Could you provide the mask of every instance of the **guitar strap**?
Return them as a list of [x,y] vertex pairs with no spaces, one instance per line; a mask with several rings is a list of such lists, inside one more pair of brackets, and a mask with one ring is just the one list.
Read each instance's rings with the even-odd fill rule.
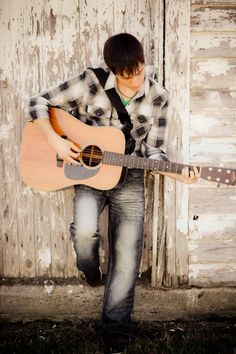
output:
[[[119,119],[124,126],[122,130],[125,136],[126,144],[125,154],[131,154],[133,151],[135,146],[135,142],[130,133],[133,127],[133,125],[130,119],[130,117],[120,98],[120,97],[116,91],[115,88],[110,88],[112,89],[104,90],[108,97],[110,101],[116,110],[118,115]],[[92,70],[94,70],[93,71],[98,79],[103,88],[105,88],[105,86],[107,79],[109,75],[104,69],[100,68],[88,68]]]

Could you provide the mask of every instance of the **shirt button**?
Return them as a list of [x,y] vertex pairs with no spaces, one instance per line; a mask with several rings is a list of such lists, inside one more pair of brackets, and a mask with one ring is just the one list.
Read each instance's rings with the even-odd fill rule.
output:
[[99,109],[95,111],[95,114],[99,117],[103,115],[104,113],[104,112],[100,107]]

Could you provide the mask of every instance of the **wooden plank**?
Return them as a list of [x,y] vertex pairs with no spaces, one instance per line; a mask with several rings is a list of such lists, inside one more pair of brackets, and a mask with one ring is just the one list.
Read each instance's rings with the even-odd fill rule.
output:
[[223,189],[219,188],[212,189],[208,188],[201,190],[196,188],[191,190],[190,195],[190,215],[189,254],[190,284],[195,285],[209,286],[222,285],[235,285],[236,281],[235,272],[236,268],[235,259],[235,244],[236,240],[235,235],[236,217],[234,212],[234,208],[236,197],[236,193],[234,188]]
[[109,253],[108,232],[108,211],[109,213],[108,207],[105,207],[105,208],[100,219],[100,223],[99,224],[101,236],[100,247],[100,264],[103,274],[107,274],[108,264],[109,256],[108,258]]
[[220,5],[222,4],[223,6],[231,4],[235,5],[235,0],[191,0],[191,4],[204,4],[216,6],[214,5]]
[[[11,23],[9,26],[11,35],[12,55],[12,60],[14,64],[10,75],[14,78],[14,89],[16,93],[15,100],[14,118],[17,123],[17,127],[15,129],[15,144],[19,149],[23,127],[26,120],[25,107],[25,101],[24,92],[27,85],[28,75],[26,64],[29,59],[27,54],[24,49],[26,45],[25,40],[25,34],[29,29],[29,23],[28,18],[24,16],[28,8],[27,3],[18,2],[15,6],[12,6],[12,18]],[[31,189],[27,188],[22,181],[18,172],[15,177],[15,182],[17,190],[17,200],[18,204],[17,213],[17,218],[16,222],[19,242],[19,256],[20,260],[19,264],[20,270],[20,277],[35,277],[35,247],[33,215],[34,211],[33,209],[34,197]],[[18,162],[18,152],[16,158]]]
[[[235,238],[236,221],[236,217],[235,213],[231,213],[227,214],[218,212],[218,213],[214,212],[212,213],[205,211],[204,213],[202,212],[195,213],[194,206],[194,200],[190,206],[189,229],[189,240],[196,242],[211,242],[218,245],[218,242],[227,241],[233,241]],[[204,191],[200,193],[204,196]]]
[[[57,30],[59,38],[51,45],[51,52],[47,52],[52,58],[50,65],[53,70],[53,57],[56,55],[60,61],[58,67],[57,77],[50,79],[55,82],[64,80],[75,75],[78,71],[84,67],[82,59],[83,55],[83,48],[80,44],[80,34],[81,19],[80,12],[82,3],[71,2],[69,7],[65,1],[59,1],[58,10],[59,24],[57,24]],[[69,188],[59,193],[58,200],[54,199],[55,204],[61,203],[60,211],[61,237],[65,238],[61,242],[61,252],[56,252],[54,257],[62,256],[62,264],[59,263],[59,268],[61,268],[61,272],[57,273],[54,266],[53,274],[65,274],[69,277],[78,277],[79,273],[76,264],[76,257],[71,238],[69,228],[72,221],[73,209],[74,188]],[[55,240],[60,236],[56,231],[55,236]],[[70,36],[71,40],[69,42],[67,37]]]
[[216,188],[206,187],[203,189],[196,188],[198,187],[191,189],[189,204],[190,205],[189,214],[190,231],[189,236],[190,240],[204,240],[213,239],[213,242],[223,236],[229,239],[235,238],[235,215],[233,207],[235,202],[236,196],[235,187],[223,188]]
[[[170,160],[188,161],[189,157],[189,137],[188,133],[189,129],[189,67],[190,23],[190,3],[186,2],[172,1],[167,1],[165,9],[166,15],[165,23],[166,25],[165,58],[165,83],[170,92],[170,99],[172,103],[170,110],[169,134],[168,147],[168,156]],[[176,286],[178,282],[182,284],[187,281],[188,271],[187,237],[188,233],[188,188],[185,184],[176,183],[168,178],[165,185],[165,206],[166,204],[165,216],[168,220],[167,229],[167,273],[165,285],[170,286]]]
[[35,192],[34,205],[34,227],[35,247],[36,269],[36,273],[38,277],[52,277],[52,259],[51,236],[51,222],[52,215],[50,207],[50,193],[42,192]]
[[191,31],[219,31],[219,28],[224,31],[235,31],[236,19],[236,7],[232,4],[227,5],[227,4],[211,4],[207,5],[191,5]]
[[190,211],[190,215],[211,214],[218,214],[225,215],[234,213],[235,207],[236,194],[236,190],[233,186],[232,188],[205,188],[204,190],[200,190],[197,188],[191,190],[189,199]]
[[[30,3],[26,2],[24,11],[25,25],[25,32],[30,34],[25,40],[25,44],[28,54],[25,60],[25,66],[29,73],[25,80],[26,90],[26,96],[29,97],[47,88],[57,76],[58,83],[58,65],[55,65],[57,58],[56,56],[46,59],[44,54],[48,47],[45,40],[48,40],[49,46],[55,35],[55,2],[51,3],[50,9],[48,9],[46,2],[40,4],[36,1]],[[34,196],[33,201],[33,224],[28,234],[24,234],[22,229],[21,232],[22,236],[27,238],[30,233],[34,236],[35,250],[35,271],[37,277],[48,277],[52,276],[52,260],[51,237],[51,218],[53,218],[53,214],[50,207],[50,194],[33,191]],[[46,75],[48,60],[54,60],[54,68],[50,66],[50,70]],[[26,108],[25,114],[28,113]],[[29,117],[26,115],[25,120]]]
[[19,238],[20,248],[20,277],[24,278],[25,277],[31,278],[36,276],[36,270],[35,247],[35,239],[33,223],[34,219],[34,196],[32,190],[21,185],[24,183],[20,183],[18,187],[22,186],[18,194],[18,200],[19,204],[18,213],[18,222],[17,222]]
[[[46,67],[42,65],[41,69],[42,75],[46,77],[48,72],[54,74],[50,76],[49,75],[46,83],[48,87],[55,85],[57,82],[72,76],[76,70],[75,62],[68,59],[74,57],[78,51],[78,46],[75,45],[75,37],[68,46],[68,36],[76,30],[75,20],[73,19],[77,9],[77,4],[73,1],[67,10],[64,3],[58,0],[48,3],[46,3],[43,10],[50,22],[51,29],[45,33],[45,40],[51,45],[41,47],[41,54],[47,63]],[[63,191],[59,191],[50,195],[50,209],[51,217],[49,226],[51,231],[51,253],[52,265],[51,269],[53,277],[68,277],[68,259],[72,255],[68,253],[70,248],[69,241],[69,223],[67,223],[67,205],[69,205],[69,201],[67,198],[67,194]],[[58,57],[56,71],[55,68],[55,58]]]
[[153,285],[159,288],[162,286],[165,272],[165,254],[166,236],[166,227],[167,225],[165,224],[159,238],[158,259],[157,257],[156,275],[155,280],[155,281]]
[[190,159],[191,163],[195,164],[200,163],[203,165],[214,164],[212,165],[218,166],[221,164],[230,165],[234,163],[235,165],[236,153],[236,147],[235,138],[226,138],[222,137],[221,139],[217,138],[205,138],[191,139],[190,150]]
[[[32,82],[38,86],[36,90],[31,93],[34,94],[56,84],[60,81],[60,49],[57,53],[54,43],[58,43],[57,47],[59,47],[59,34],[58,27],[60,24],[58,5],[58,0],[54,0],[49,3],[45,1],[43,6],[36,1],[28,5],[27,11],[30,15],[28,18],[29,22],[28,27],[31,35],[28,39],[28,48],[34,60],[29,63],[29,67],[32,67],[33,78]],[[60,239],[59,234],[61,225],[60,222],[61,218],[60,211],[55,206],[57,197],[55,193],[41,193],[35,192],[34,209],[34,225],[36,268],[36,273],[38,277],[47,276],[45,277],[57,276],[56,270],[60,268],[57,263],[57,259],[64,259],[56,256],[55,249],[60,249],[60,245],[56,246]],[[58,224],[58,230],[55,226],[55,218],[57,218]],[[62,275],[59,271],[57,275]],[[55,267],[53,262],[55,260]]]
[[[158,0],[160,1],[155,1],[152,5],[150,11],[151,15],[150,22],[150,30],[153,34],[153,40],[150,41],[150,52],[153,52],[153,57],[151,61],[157,69],[157,71],[158,81],[163,84],[164,75],[163,70],[164,72],[164,65],[163,61],[164,49],[164,25],[163,27],[164,19],[164,1],[162,0]],[[153,44],[153,49],[152,47]]]
[[190,138],[205,138],[203,137],[209,138],[211,137],[220,139],[223,137],[231,138],[232,136],[236,136],[236,111],[216,111],[210,112],[194,111],[190,113]]
[[76,256],[71,237],[69,230],[70,224],[72,222],[73,208],[73,203],[74,191],[73,187],[68,189],[64,191],[65,196],[66,214],[66,218],[65,222],[67,226],[66,227],[68,234],[66,238],[67,244],[67,271],[68,277],[78,277],[78,270],[76,264]]
[[68,225],[66,223],[66,212],[65,195],[63,191],[59,191],[52,194],[50,200],[51,203],[50,208],[51,218],[50,216],[51,241],[52,266],[52,277],[67,277],[68,273],[67,272],[67,258],[69,257],[68,253],[67,244],[67,239],[69,231]]
[[[217,243],[209,241],[210,242],[198,242],[200,241],[193,242],[189,242],[188,248],[189,250],[189,264],[212,264],[216,263],[220,264],[226,263],[231,264],[229,263],[235,264],[236,244],[236,239],[224,240],[224,235],[222,235],[222,240],[217,242]],[[223,269],[223,264],[222,267]],[[236,278],[235,281],[236,283]]]
[[191,58],[235,58],[236,40],[236,32],[221,32],[217,31],[211,32],[207,32],[192,32],[190,40],[191,40],[190,44]]
[[216,263],[217,264],[189,264],[189,285],[196,286],[208,287],[221,286],[235,286],[236,272],[236,265],[228,264],[224,264],[224,265]]
[[[6,60],[6,58],[10,56],[10,52],[7,44],[10,39],[9,30],[7,24],[10,18],[9,6],[1,6],[0,17],[1,28],[0,33],[0,40],[2,44],[1,48],[2,47],[0,59],[0,109],[2,120],[1,119],[0,136],[0,155],[1,161],[0,178],[3,183],[6,177],[5,172],[5,150],[3,144],[3,135],[7,135],[10,128],[6,121],[4,125],[4,122],[6,119],[7,110],[6,109],[7,105],[4,106],[4,103],[8,95],[7,90],[8,81],[3,68]],[[1,182],[0,193],[0,203],[2,210],[0,217],[0,276],[4,276],[4,258],[5,249],[4,251],[5,239],[5,234],[6,227],[4,223],[5,213],[8,209],[7,202],[7,194],[5,195],[6,192],[2,183]]]
[[[152,225],[152,268],[151,283],[154,288],[162,285],[164,277],[165,251],[165,244],[164,240],[166,236],[166,226],[165,228],[165,233],[163,229],[164,227],[164,179],[162,175],[155,175],[153,189],[153,202]],[[153,62],[155,67],[157,67],[157,73],[158,81],[163,84],[164,77],[164,65],[163,61],[164,49],[164,2],[161,0],[154,3],[151,9],[151,18],[150,29],[153,34]],[[163,248],[163,252],[159,252],[161,248]]]
[[17,103],[19,103],[19,95],[16,95],[15,87],[19,87],[19,81],[15,83],[15,76],[17,73],[13,64],[14,60],[13,44],[11,41],[10,27],[14,17],[14,10],[9,2],[3,2],[1,8],[0,15],[1,31],[1,45],[0,68],[1,78],[2,82],[0,90],[1,124],[0,136],[1,168],[2,181],[1,186],[1,205],[2,209],[1,218],[1,233],[3,249],[3,257],[1,267],[5,276],[14,277],[19,277],[19,266],[20,262],[19,255],[19,241],[17,231],[17,214],[18,206],[16,180],[17,168],[16,164],[17,158],[17,146],[15,142],[16,132],[19,127],[14,115]]
[[232,91],[236,90],[236,58],[232,59],[222,59],[224,58],[211,59],[192,59],[191,64],[191,89],[196,90],[210,90],[214,87],[214,90],[227,90]]
[[236,93],[235,91],[229,92],[231,91],[198,91],[192,90],[191,93],[191,110],[193,111],[198,110],[207,111],[212,111],[225,110],[227,111],[232,110],[236,110]]

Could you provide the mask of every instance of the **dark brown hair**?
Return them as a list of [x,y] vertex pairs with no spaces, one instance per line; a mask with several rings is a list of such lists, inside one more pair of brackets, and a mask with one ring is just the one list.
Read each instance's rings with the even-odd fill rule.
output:
[[104,58],[105,62],[108,67],[114,74],[118,74],[122,75],[125,73],[132,75],[139,69],[139,65],[144,63],[145,61],[144,57],[144,53],[142,45],[137,39],[137,38],[130,34],[126,33],[120,33],[109,38],[105,43],[103,53]]

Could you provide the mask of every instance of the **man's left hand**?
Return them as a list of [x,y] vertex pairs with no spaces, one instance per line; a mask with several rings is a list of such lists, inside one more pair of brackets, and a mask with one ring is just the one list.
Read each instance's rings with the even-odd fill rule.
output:
[[182,182],[188,184],[194,183],[197,182],[200,176],[200,174],[196,166],[195,168],[194,166],[193,171],[188,168],[187,166],[183,168],[182,173],[178,179]]

